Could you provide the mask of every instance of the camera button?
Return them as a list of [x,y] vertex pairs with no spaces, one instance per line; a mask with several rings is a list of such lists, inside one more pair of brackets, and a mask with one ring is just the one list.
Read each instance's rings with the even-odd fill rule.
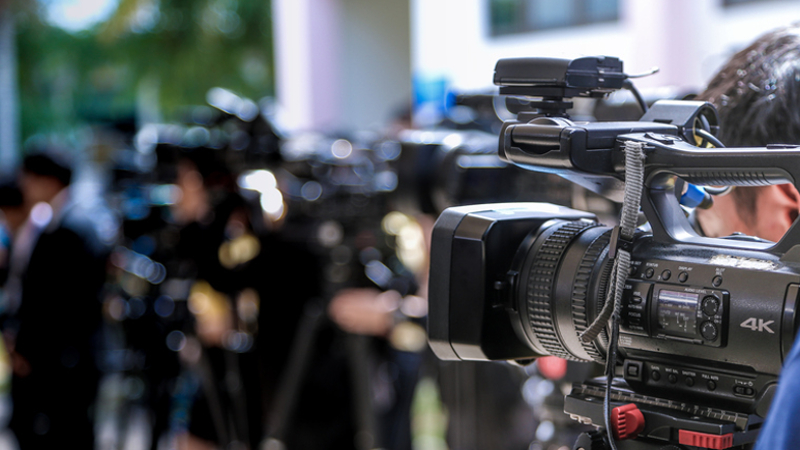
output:
[[638,361],[626,361],[624,366],[625,372],[625,377],[627,380],[642,381],[643,369],[643,363]]
[[716,381],[710,380],[708,381],[707,382],[707,386],[708,390],[713,391],[715,390],[717,386],[715,382]]
[[654,275],[654,269],[652,268],[647,268],[645,272],[645,277],[648,278],[648,279],[653,277]]
[[734,389],[734,393],[739,395],[746,396],[753,396],[754,394],[754,390],[752,387],[740,386],[735,386]]
[[674,374],[669,374],[668,377],[668,381],[672,384],[678,383],[677,382],[677,376]]
[[688,280],[688,276],[689,276],[687,272],[681,272],[678,277],[679,281],[681,282],[685,282]]
[[651,379],[655,381],[659,381],[661,377],[661,376],[660,372],[656,370],[652,370],[650,375]]
[[661,279],[665,281],[669,280],[671,276],[671,272],[669,269],[665,269],[661,274]]
[[721,276],[715,276],[712,280],[712,284],[714,287],[718,287],[722,284],[723,280]]
[[685,381],[686,386],[691,387],[693,387],[695,383],[694,378],[692,377],[687,377],[686,376]]

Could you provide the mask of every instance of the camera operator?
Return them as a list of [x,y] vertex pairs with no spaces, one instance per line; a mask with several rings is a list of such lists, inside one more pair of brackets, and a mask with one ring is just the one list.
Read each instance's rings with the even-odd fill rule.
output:
[[[258,437],[257,427],[260,410],[256,362],[251,351],[228,346],[228,339],[240,332],[247,332],[247,323],[236,315],[245,301],[258,306],[258,295],[253,292],[254,300],[245,299],[244,291],[252,292],[253,277],[250,272],[258,245],[253,229],[248,203],[239,195],[234,186],[234,177],[214,149],[205,147],[177,149],[176,185],[182,190],[180,200],[173,205],[172,214],[180,228],[176,249],[177,275],[194,281],[187,301],[195,322],[195,333],[203,351],[184,358],[197,373],[201,382],[190,411],[188,435],[179,437],[179,448],[212,448],[214,443],[223,446],[247,443]],[[220,249],[236,238],[242,238],[248,250],[245,260],[227,264]],[[232,380],[226,384],[220,380]]]
[[[328,305],[328,313],[335,324],[345,332],[374,338],[372,360],[374,366],[371,384],[374,408],[378,421],[378,442],[382,448],[397,450],[412,449],[411,422],[411,407],[423,357],[424,330],[420,323],[427,310],[427,259],[421,258],[415,261],[400,261],[404,268],[412,273],[413,283],[417,289],[400,286],[384,291],[371,287],[352,287],[339,290]],[[413,217],[394,211],[385,217],[403,218],[402,232],[398,230],[397,240],[406,239],[406,244],[398,243],[393,250],[399,253],[413,251],[417,255],[428,254],[430,234],[432,220],[428,216],[420,214]]]
[[15,433],[21,448],[54,448],[65,444],[79,448],[94,448],[93,422],[90,417],[90,409],[94,401],[100,374],[96,362],[96,342],[101,320],[100,294],[105,280],[105,265],[109,249],[100,236],[90,213],[72,197],[72,167],[65,154],[50,147],[46,147],[25,157],[20,182],[24,202],[32,208],[31,218],[42,227],[41,233],[33,245],[27,266],[21,278],[21,302],[18,313],[19,328],[15,341],[9,345],[14,370],[11,389],[13,410],[10,427]]
[[[718,72],[698,99],[712,102],[718,109],[720,121],[720,140],[728,147],[763,146],[769,144],[789,144],[800,143],[800,36],[800,23],[768,33],[737,54]],[[737,232],[777,242],[786,232],[797,216],[800,205],[800,195],[792,184],[751,187],[735,187],[728,195],[716,196],[712,209],[697,209],[695,225],[700,233],[710,237],[722,237]]]
[[[763,146],[769,144],[800,144],[800,23],[773,31],[759,38],[748,47],[734,55],[712,80],[700,99],[712,102],[718,108],[721,128],[720,140],[729,146]],[[697,211],[695,225],[706,235],[717,237],[739,232],[775,241],[781,238],[797,217],[800,204],[800,196],[793,185],[785,184],[757,187],[736,187],[729,195],[717,196],[711,209]],[[800,375],[800,346],[795,344],[790,355],[785,361],[778,389],[765,424],[760,433],[756,448],[761,449],[796,448],[800,436],[797,417],[800,410],[797,385]]]
[[[224,150],[202,147],[180,149],[177,159],[177,184],[183,194],[171,211],[181,228],[176,249],[176,275],[194,281],[187,303],[194,317],[196,337],[203,351],[186,358],[202,382],[190,410],[188,433],[179,437],[179,448],[206,448],[238,446],[256,448],[264,433],[278,394],[277,390],[285,369],[297,325],[309,300],[319,295],[320,285],[316,258],[305,246],[287,239],[265,221],[264,212],[245,190],[236,185],[237,176],[224,159]],[[325,437],[321,431],[318,436],[307,433],[297,438],[315,443],[304,448],[322,448]],[[329,407],[323,400],[316,402],[309,410],[317,411]]]

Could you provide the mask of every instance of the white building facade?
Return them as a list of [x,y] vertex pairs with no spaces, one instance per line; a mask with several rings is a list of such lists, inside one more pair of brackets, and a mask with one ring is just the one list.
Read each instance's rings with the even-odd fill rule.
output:
[[[572,58],[591,55],[608,55],[622,58],[627,73],[642,73],[659,66],[658,75],[637,80],[640,89],[668,86],[700,90],[726,58],[768,30],[800,20],[800,2],[790,0],[273,0],[277,79],[276,91],[289,129],[310,129],[381,128],[414,99],[413,93],[433,83],[456,92],[484,91],[491,88],[495,61],[505,57],[540,56]],[[573,26],[526,27],[524,19],[510,18],[523,24],[519,31],[498,30],[492,8],[521,6],[529,22],[574,22]],[[608,16],[596,23],[587,20],[587,9],[598,8]]]

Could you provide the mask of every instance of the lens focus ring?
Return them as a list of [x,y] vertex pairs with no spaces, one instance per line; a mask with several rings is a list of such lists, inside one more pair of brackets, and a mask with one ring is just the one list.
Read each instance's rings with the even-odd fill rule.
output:
[[544,240],[533,253],[528,255],[529,266],[525,297],[528,321],[535,338],[551,355],[570,360],[581,360],[566,351],[561,343],[554,326],[553,296],[554,286],[561,261],[569,245],[582,231],[598,225],[594,223],[574,221],[554,225],[554,229],[548,231]]
[[[572,318],[576,331],[579,335],[588,328],[588,322],[590,282],[594,274],[596,264],[607,248],[610,240],[610,230],[601,234],[592,241],[584,254],[575,276],[572,292]],[[605,358],[597,349],[594,342],[581,342],[584,351],[595,361],[601,364],[605,363]],[[598,312],[604,304],[605,289],[601,289],[596,306]],[[601,270],[601,278],[607,278],[607,270]],[[602,287],[606,283],[601,283]]]

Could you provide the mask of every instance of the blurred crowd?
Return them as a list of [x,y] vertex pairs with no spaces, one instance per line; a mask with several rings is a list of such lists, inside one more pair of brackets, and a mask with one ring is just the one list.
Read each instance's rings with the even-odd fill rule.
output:
[[54,448],[68,442],[75,448],[386,449],[555,448],[570,444],[575,432],[559,412],[562,384],[585,377],[586,367],[561,367],[547,379],[534,367],[521,368],[502,363],[448,364],[434,359],[427,348],[425,331],[429,239],[435,217],[443,208],[457,204],[503,201],[548,201],[614,216],[613,206],[555,176],[529,174],[498,159],[495,136],[500,124],[492,96],[460,96],[434,128],[414,129],[401,117],[390,132],[286,135],[275,127],[267,107],[218,88],[209,93],[209,104],[193,107],[184,122],[136,127],[123,123],[110,127],[105,159],[91,158],[51,137],[30,141],[20,170],[2,181],[0,251],[2,328],[8,364],[6,387],[13,404],[9,426],[21,448]]

